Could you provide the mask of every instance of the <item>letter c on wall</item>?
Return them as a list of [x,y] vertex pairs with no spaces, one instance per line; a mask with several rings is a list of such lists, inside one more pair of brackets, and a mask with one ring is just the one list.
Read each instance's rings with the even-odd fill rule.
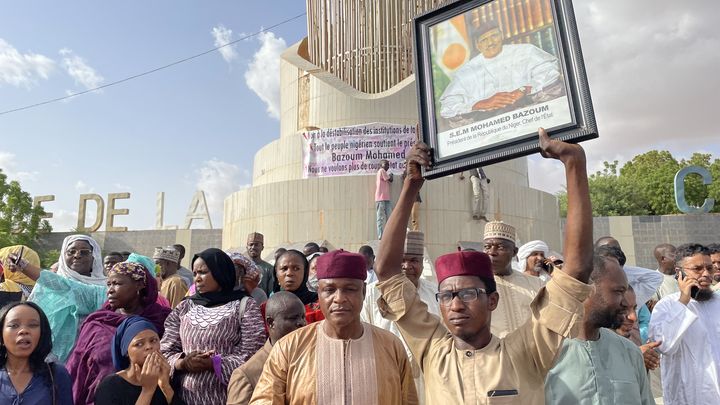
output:
[[712,178],[710,172],[705,168],[698,166],[688,166],[678,171],[675,176],[674,182],[675,198],[677,206],[681,212],[694,214],[699,213],[707,213],[711,211],[714,205],[714,199],[707,197],[701,207],[693,207],[688,204],[685,197],[685,186],[684,181],[686,176],[692,173],[698,174],[702,177],[704,186],[712,183]]

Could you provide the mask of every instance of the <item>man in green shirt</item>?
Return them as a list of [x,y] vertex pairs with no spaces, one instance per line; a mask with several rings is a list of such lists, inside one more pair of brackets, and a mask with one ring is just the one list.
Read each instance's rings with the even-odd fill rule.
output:
[[590,280],[595,286],[595,291],[584,301],[585,313],[579,335],[575,338],[564,340],[555,365],[548,373],[545,385],[545,397],[547,405],[576,405],[655,404],[647,376],[642,354],[639,348],[629,340],[617,335],[612,329],[621,325],[629,309],[626,293],[629,288],[626,275],[616,258],[595,255]]

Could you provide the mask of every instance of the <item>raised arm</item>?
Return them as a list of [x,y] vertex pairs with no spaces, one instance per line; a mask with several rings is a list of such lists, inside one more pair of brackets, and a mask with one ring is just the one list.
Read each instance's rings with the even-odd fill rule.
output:
[[399,199],[386,224],[380,244],[379,251],[375,264],[375,270],[379,281],[384,281],[401,272],[401,266],[406,235],[406,230],[412,207],[424,182],[420,167],[428,165],[430,161],[429,154],[429,149],[425,143],[417,142],[410,151],[407,160],[407,172]]
[[564,252],[565,263],[562,269],[565,273],[582,282],[587,284],[592,268],[593,245],[592,226],[592,213],[586,167],[586,159],[584,150],[578,144],[572,144],[550,139],[546,131],[542,127],[539,131],[542,157],[559,159],[565,167],[567,187],[568,207],[564,244]]
[[[35,266],[31,263],[26,260],[21,258],[18,260],[17,254],[13,253],[9,255],[8,260],[4,265],[9,271],[14,272],[19,271],[25,275],[32,280],[35,281],[39,280],[41,269]],[[14,262],[17,261],[17,264]]]

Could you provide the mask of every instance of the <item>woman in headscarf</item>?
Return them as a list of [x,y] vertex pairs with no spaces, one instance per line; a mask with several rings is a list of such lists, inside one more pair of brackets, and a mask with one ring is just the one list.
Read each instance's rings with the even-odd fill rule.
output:
[[248,257],[237,251],[231,250],[226,252],[233,262],[238,280],[238,285],[234,288],[239,289],[244,289],[253,298],[254,298],[257,304],[263,304],[268,298],[264,291],[260,288],[258,288],[261,276],[260,270],[256,264]]
[[275,264],[275,278],[273,291],[288,291],[294,294],[302,301],[306,308],[306,320],[308,324],[325,319],[318,304],[318,297],[317,293],[310,291],[307,285],[309,278],[309,264],[304,254],[297,250],[291,249],[283,253],[278,259]]
[[308,256],[307,258],[309,265],[309,274],[308,281],[306,284],[311,292],[317,292],[318,287],[317,270],[316,272],[317,264],[317,260],[320,256],[324,254],[323,252],[317,252]]
[[77,342],[66,364],[73,379],[73,395],[76,405],[94,404],[96,388],[103,378],[115,371],[110,353],[107,349],[110,345],[117,327],[129,316],[138,315],[150,320],[161,337],[164,330],[164,322],[170,312],[169,308],[157,304],[158,288],[153,272],[144,265],[137,262],[139,255],[132,254],[127,261],[115,264],[107,274],[107,300],[100,310],[94,312],[87,317],[81,327]]
[[117,328],[112,339],[108,356],[111,356],[114,369],[118,373],[113,373],[104,378],[97,388],[95,399],[96,405],[134,405],[138,404],[161,405],[180,405],[184,403],[174,391],[170,383],[170,366],[166,360],[159,351],[160,345],[160,338],[155,323],[139,316],[129,316],[122,321]]
[[161,341],[161,351],[170,364],[173,377],[178,383],[180,398],[190,405],[226,403],[227,384],[234,369],[245,363],[265,343],[266,335],[263,322],[258,305],[243,289],[236,289],[237,278],[233,261],[222,250],[211,248],[195,255],[191,263],[197,292],[183,301],[170,313],[165,324],[165,333]]
[[57,272],[45,271],[16,254],[10,254],[11,262],[10,271],[19,271],[37,282],[28,299],[38,304],[46,314],[52,330],[53,352],[61,362],[65,361],[75,342],[80,323],[86,316],[100,308],[105,300],[106,280],[104,274],[100,247],[94,239],[86,235],[71,235],[64,239],[60,253]]

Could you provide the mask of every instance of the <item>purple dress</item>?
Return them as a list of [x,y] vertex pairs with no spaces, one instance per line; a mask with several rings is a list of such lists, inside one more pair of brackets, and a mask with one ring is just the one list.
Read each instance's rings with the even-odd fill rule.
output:
[[[180,397],[189,405],[224,404],[227,399],[227,384],[233,371],[256,353],[265,343],[266,335],[260,310],[254,299],[248,297],[244,312],[241,314],[241,300],[235,300],[222,305],[211,307],[202,306],[188,299],[181,302],[168,317],[165,323],[165,333],[161,341],[161,351],[170,364],[173,378],[180,383]],[[193,351],[211,351],[222,357],[218,375],[215,371],[204,371],[197,373],[191,373],[175,370],[175,364],[181,357]]]

